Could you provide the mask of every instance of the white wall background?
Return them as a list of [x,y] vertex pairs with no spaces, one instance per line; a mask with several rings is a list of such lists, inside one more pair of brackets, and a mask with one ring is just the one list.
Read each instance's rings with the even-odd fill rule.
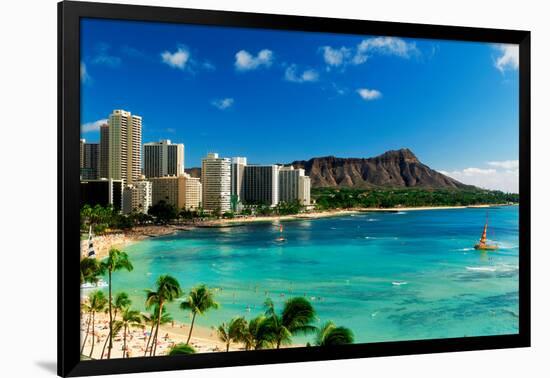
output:
[[[56,348],[56,145],[57,120],[56,109],[56,0],[51,0],[1,1],[0,24],[0,120],[1,159],[0,212],[0,375],[4,377],[32,377],[53,376],[55,370]],[[473,352],[265,366],[162,373],[154,376],[173,377],[184,375],[188,377],[238,376],[244,378],[294,376],[303,375],[320,377],[341,376],[394,377],[541,377],[550,375],[550,277],[550,250],[546,233],[550,223],[548,216],[549,184],[547,145],[549,141],[548,96],[550,62],[549,57],[550,35],[548,11],[543,0],[453,0],[398,0],[373,1],[341,0],[328,2],[299,0],[207,0],[111,1],[118,2],[153,5],[318,16],[532,30],[532,109],[533,211],[532,284],[533,288],[532,349]]]

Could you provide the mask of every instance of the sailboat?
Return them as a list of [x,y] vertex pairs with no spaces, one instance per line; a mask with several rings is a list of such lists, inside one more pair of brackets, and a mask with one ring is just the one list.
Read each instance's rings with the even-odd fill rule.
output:
[[488,216],[487,214],[486,222],[484,226],[482,234],[480,239],[478,243],[473,246],[477,250],[496,250],[498,249],[498,245],[494,244],[487,244],[487,238],[488,220]]
[[88,258],[95,258],[96,256],[94,248],[93,241],[92,227],[90,224],[89,228],[88,247]]
[[286,240],[283,235],[283,226],[281,223],[279,226],[279,237],[278,237],[274,240],[277,242],[285,242]]

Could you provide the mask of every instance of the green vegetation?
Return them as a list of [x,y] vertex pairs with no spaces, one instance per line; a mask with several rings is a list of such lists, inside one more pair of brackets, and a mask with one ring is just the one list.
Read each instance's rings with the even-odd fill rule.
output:
[[519,202],[519,195],[506,193],[498,191],[488,191],[476,189],[468,190],[444,190],[408,189],[370,189],[332,188],[313,188],[312,197],[316,202],[317,209],[322,210],[341,208],[383,208],[437,206],[461,206],[490,204],[515,203]]
[[95,327],[95,315],[97,312],[101,312],[105,309],[107,302],[105,296],[102,291],[97,290],[91,293],[90,294],[86,303],[83,304],[82,308],[84,311],[89,313],[87,324],[87,328],[86,332],[81,349],[80,354],[82,354],[84,350],[86,343],[88,335],[90,332],[90,326],[92,330],[92,340],[90,353],[88,357],[92,357],[95,344],[95,338],[96,332],[94,331]]
[[180,309],[191,311],[192,315],[192,320],[187,341],[186,340],[187,345],[190,341],[196,316],[197,314],[202,315],[211,309],[217,309],[220,305],[214,301],[214,296],[213,292],[204,285],[199,285],[201,286],[194,287],[190,292],[186,300],[180,304]]
[[170,348],[169,352],[168,350],[168,355],[171,356],[180,355],[193,354],[197,352],[195,350],[191,345],[183,343],[180,343]]
[[333,322],[329,321],[322,325],[317,332],[315,343],[315,345],[320,346],[328,346],[341,345],[353,343],[354,339],[353,332],[349,329],[345,327],[337,327]]
[[246,319],[243,317],[235,317],[227,323],[222,323],[216,330],[218,337],[221,341],[225,343],[226,347],[226,351],[229,351],[230,346],[232,342],[238,342],[243,340],[247,325]]
[[156,306],[158,309],[156,319],[156,323],[154,332],[154,336],[152,336],[152,342],[150,355],[154,356],[156,352],[158,333],[161,322],[163,307],[167,302],[172,302],[176,299],[182,296],[182,290],[178,281],[173,277],[169,275],[161,275],[156,282],[156,291],[146,290],[146,307],[149,308]]
[[178,211],[176,207],[161,200],[156,204],[149,208],[148,214],[156,219],[157,223],[166,224],[178,217]]
[[109,299],[108,303],[109,321],[110,330],[109,335],[109,342],[108,346],[107,359],[110,359],[112,347],[112,341],[114,333],[113,331],[113,327],[112,296],[112,273],[116,271],[124,269],[128,271],[132,271],[133,267],[126,253],[118,250],[112,247],[109,252],[109,256],[101,262],[101,270],[108,273],[108,282],[109,286],[108,295]]

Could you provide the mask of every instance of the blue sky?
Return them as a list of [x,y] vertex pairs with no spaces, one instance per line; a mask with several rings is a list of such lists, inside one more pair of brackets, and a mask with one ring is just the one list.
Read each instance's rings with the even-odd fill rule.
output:
[[247,156],[250,163],[284,163],[318,156],[371,157],[392,149],[408,147],[426,164],[463,181],[487,187],[513,191],[517,184],[518,138],[518,46],[479,43],[279,31],[267,30],[88,19],[81,22],[81,113],[82,135],[88,141],[98,141],[98,126],[113,109],[125,109],[143,117],[143,143],[166,138],[185,145],[186,167],[199,166],[201,157],[211,150],[224,156]]

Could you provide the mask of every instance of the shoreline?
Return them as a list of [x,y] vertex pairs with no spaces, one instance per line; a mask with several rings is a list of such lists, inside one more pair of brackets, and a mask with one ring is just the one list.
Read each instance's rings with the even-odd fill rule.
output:
[[375,208],[356,208],[321,211],[306,213],[278,216],[253,216],[229,219],[218,219],[205,221],[195,225],[195,227],[212,228],[233,227],[250,223],[295,221],[304,220],[312,220],[333,217],[352,215],[363,213],[378,212],[394,213],[410,211],[452,210],[456,209],[477,208],[490,208],[495,207],[514,206],[509,204],[486,204],[481,205],[453,206],[436,206],[414,207]]
[[[412,211],[423,211],[444,210],[465,209],[469,208],[478,209],[509,206],[517,206],[517,204],[485,204],[481,205],[455,206],[398,207],[390,208],[357,208],[330,210],[279,216],[274,215],[266,216],[249,216],[230,219],[218,219],[184,223],[172,225],[158,225],[138,226],[129,231],[120,231],[103,235],[94,236],[93,241],[97,259],[102,259],[108,256],[108,252],[110,248],[123,248],[136,242],[156,237],[172,235],[180,231],[189,231],[195,228],[215,228],[238,227],[244,225],[256,223],[273,223],[320,219],[333,217],[346,216],[350,216],[363,213],[394,213]],[[87,255],[88,244],[87,237],[81,240],[80,253],[82,259]]]

